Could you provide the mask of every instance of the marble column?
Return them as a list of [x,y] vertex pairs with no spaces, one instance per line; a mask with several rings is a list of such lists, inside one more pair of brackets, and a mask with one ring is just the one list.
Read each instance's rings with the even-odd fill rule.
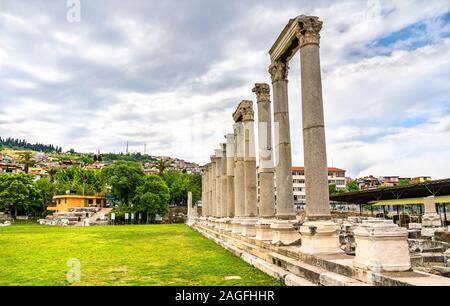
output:
[[212,218],[213,204],[213,187],[214,183],[213,178],[213,166],[212,161],[209,165],[209,169],[208,173],[209,177],[208,182],[209,180],[208,188],[209,186],[208,211],[208,224],[211,225],[210,218]]
[[202,214],[200,217],[202,222],[205,215],[205,210],[207,199],[207,191],[206,193],[207,185],[207,166],[206,164],[203,168],[202,173],[202,194],[201,198],[202,206]]
[[222,151],[221,149],[217,149],[216,151],[215,149],[216,161],[216,167],[215,172],[216,182],[215,186],[216,192],[216,204],[214,216],[216,217],[216,227],[219,227],[219,223],[221,216],[222,193],[221,182],[222,157]]
[[274,61],[269,68],[272,80],[274,107],[275,137],[275,146],[276,158],[275,162],[276,182],[276,218],[278,219],[273,221],[271,227],[273,231],[273,236],[272,243],[278,245],[293,245],[298,244],[300,240],[300,236],[295,227],[296,219],[294,208],[291,146],[290,133],[290,126],[288,96],[288,81],[287,79],[289,67],[287,62],[281,61]]
[[210,212],[209,225],[212,227],[216,226],[215,225],[216,212],[217,200],[216,178],[216,169],[217,159],[215,155],[212,155],[211,158],[211,199]]
[[188,193],[187,210],[187,223],[190,227],[193,223],[193,218],[194,216],[192,204],[192,192],[189,191]]
[[226,226],[227,211],[228,199],[227,201],[228,196],[227,191],[228,193],[227,186],[227,166],[226,147],[226,143],[222,143],[221,145],[220,143],[221,151],[220,185],[221,191],[220,214],[220,218],[221,216],[220,224],[220,228],[221,230],[225,230]]
[[209,178],[210,180],[210,173],[209,175],[210,169],[210,164],[207,164],[205,167],[205,193],[203,205],[202,210],[202,217],[204,218],[203,220],[206,224],[206,218],[209,217],[209,213],[210,193],[210,183]]
[[226,147],[227,169],[226,173],[227,175],[227,212],[226,216],[227,218],[225,230],[231,232],[232,230],[232,225],[231,223],[235,215],[235,204],[234,179],[235,163],[234,159],[235,157],[235,153],[234,134],[227,134],[226,137],[227,143]]
[[288,81],[287,77],[289,68],[286,62],[277,61],[271,64],[269,70],[272,79],[274,106],[275,137],[276,161],[275,165],[276,177],[276,203],[277,207],[276,214],[277,219],[290,220],[295,219],[293,196],[292,167],[289,109],[288,98]]
[[259,167],[258,171],[259,175],[259,187],[260,191],[259,210],[259,219],[256,228],[256,240],[273,240],[272,230],[269,228],[275,216],[274,171],[272,148],[272,118],[271,113],[270,86],[267,84],[257,83],[252,91],[256,94],[257,99],[258,113],[258,125],[259,147]]
[[254,123],[254,114],[252,101],[243,101],[247,106],[242,108],[242,120],[244,127],[244,172],[245,194],[245,209],[242,235],[250,237],[256,236],[256,224],[258,220],[257,203],[257,183],[256,160],[255,144]]
[[437,229],[442,226],[442,222],[440,217],[436,210],[436,204],[434,196],[424,197],[424,209],[425,211],[422,217],[422,225],[421,236],[430,238],[433,237]]
[[301,251],[308,253],[337,253],[341,252],[338,235],[339,226],[331,221],[329,198],[328,176],[324,121],[320,58],[319,46],[322,23],[317,17],[305,16],[299,21],[299,28],[296,34],[299,42],[301,61],[302,113],[305,173],[306,195],[306,221],[300,229],[302,237],[302,246]]
[[237,122],[233,125],[234,131],[234,160],[235,164],[234,175],[234,195],[235,203],[234,219],[232,222],[232,232],[235,234],[242,234],[242,219],[245,213],[245,196],[244,173],[244,128],[242,122]]

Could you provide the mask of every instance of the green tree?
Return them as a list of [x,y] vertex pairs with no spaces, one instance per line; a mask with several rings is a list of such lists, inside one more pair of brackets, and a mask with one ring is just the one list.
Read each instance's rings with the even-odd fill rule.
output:
[[49,176],[50,182],[52,182],[52,184],[55,180],[55,178],[59,170],[56,168],[49,168],[47,172]]
[[[96,170],[91,170],[83,169],[77,166],[71,166],[58,172],[55,179],[56,191],[59,194],[64,194],[68,190],[73,190],[79,195],[83,194],[83,190],[85,195],[96,195],[105,193],[105,185],[100,171]],[[82,184],[84,179],[84,185]]]
[[166,160],[161,159],[156,161],[156,167],[158,171],[160,176],[164,176],[165,171],[170,165],[170,161],[166,161]]
[[347,184],[347,186],[346,187],[348,192],[359,191],[359,188],[358,184],[356,180],[350,180]]
[[118,161],[112,165],[107,167],[102,170],[102,177],[105,182],[109,184],[112,188],[112,193],[116,196],[127,205],[128,205],[131,199],[135,196],[136,192],[136,188],[142,184],[145,175],[142,168],[140,164],[134,162],[124,161]]
[[337,190],[336,184],[330,184],[329,187],[329,194],[332,195],[337,194],[338,192],[338,188]]
[[24,171],[27,175],[29,172],[29,167],[33,165],[35,163],[32,161],[33,153],[29,151],[26,152],[21,152],[19,156],[22,158],[21,163],[25,164],[24,165]]
[[52,202],[53,197],[56,193],[56,187],[53,183],[51,179],[51,178],[44,177],[35,182],[35,186],[39,194],[42,201],[44,212],[46,209]]
[[141,212],[147,214],[147,222],[150,217],[153,221],[156,215],[165,216],[169,211],[168,202],[170,198],[170,193],[166,183],[160,176],[156,175],[147,175],[144,180],[143,184],[136,189],[136,194],[133,199],[134,209],[137,212]]
[[0,209],[6,211],[10,211],[15,218],[17,218],[18,213],[31,213],[42,212],[43,208],[39,193],[35,187],[31,176],[24,173],[19,173],[15,174],[0,174]]
[[187,194],[190,190],[193,195],[193,201],[194,203],[201,198],[201,176],[198,174],[191,174],[185,173],[178,171],[173,170],[165,173],[164,179],[169,187],[170,191],[170,203],[177,205],[187,205]]
[[402,186],[406,186],[411,184],[411,180],[409,179],[400,179],[399,182],[399,184],[397,185]]

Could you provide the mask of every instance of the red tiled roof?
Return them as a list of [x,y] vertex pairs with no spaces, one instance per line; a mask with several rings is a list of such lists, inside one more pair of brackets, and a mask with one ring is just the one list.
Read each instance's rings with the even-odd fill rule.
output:
[[[328,167],[328,171],[333,172],[344,172],[347,171],[339,168],[332,167]],[[295,171],[304,171],[304,167],[292,167],[292,170]]]

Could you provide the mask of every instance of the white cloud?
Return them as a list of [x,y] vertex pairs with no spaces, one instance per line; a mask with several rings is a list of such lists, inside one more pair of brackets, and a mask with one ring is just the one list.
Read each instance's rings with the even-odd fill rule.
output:
[[[65,6],[22,6],[17,2],[11,2],[11,10],[0,15],[0,24],[5,26],[0,35],[0,90],[6,93],[0,99],[0,134],[59,145],[83,151],[124,151],[126,140],[130,141],[131,150],[143,151],[144,141],[148,152],[158,155],[171,155],[202,163],[208,162],[209,156],[232,128],[231,113],[242,99],[255,99],[251,90],[255,82],[271,82],[267,70],[270,61],[267,52],[289,19],[300,14],[315,14],[324,21],[321,45],[324,97],[329,161],[355,175],[372,174],[376,175],[395,174],[405,176],[430,175],[436,178],[448,176],[450,172],[445,160],[450,154],[448,143],[450,76],[448,25],[436,17],[450,11],[449,1],[380,1],[380,11],[373,4],[378,1],[287,1],[281,8],[277,1],[244,3],[235,1],[226,6],[219,3],[165,1],[160,4],[135,3],[124,6],[119,2],[89,2],[82,6],[82,22],[72,24],[65,22]],[[297,55],[291,62],[289,90],[291,118],[291,133],[294,165],[303,165],[301,124],[300,61]],[[390,34],[420,23],[426,23],[425,30],[397,42],[392,46],[373,46],[373,42]],[[411,46],[424,41],[428,42],[425,46],[412,50]],[[174,9],[182,10],[177,18],[173,15]]]

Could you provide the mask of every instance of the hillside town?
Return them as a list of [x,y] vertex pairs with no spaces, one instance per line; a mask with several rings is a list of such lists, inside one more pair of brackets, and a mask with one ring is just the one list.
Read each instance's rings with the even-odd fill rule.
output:
[[[93,154],[73,153],[69,152],[63,153],[49,153],[21,150],[15,150],[4,148],[0,153],[0,173],[19,173],[23,172],[32,175],[36,181],[42,177],[50,176],[48,172],[51,169],[65,169],[72,166],[77,166],[83,169],[96,170],[101,170],[107,166],[112,164],[118,160],[140,160],[145,174],[159,174],[158,161],[163,161],[166,165],[167,169],[182,171],[186,173],[197,174],[201,172],[201,168],[198,164],[180,159],[166,156],[161,156],[141,155],[140,153],[116,154]],[[24,158],[24,152],[29,156]]]

